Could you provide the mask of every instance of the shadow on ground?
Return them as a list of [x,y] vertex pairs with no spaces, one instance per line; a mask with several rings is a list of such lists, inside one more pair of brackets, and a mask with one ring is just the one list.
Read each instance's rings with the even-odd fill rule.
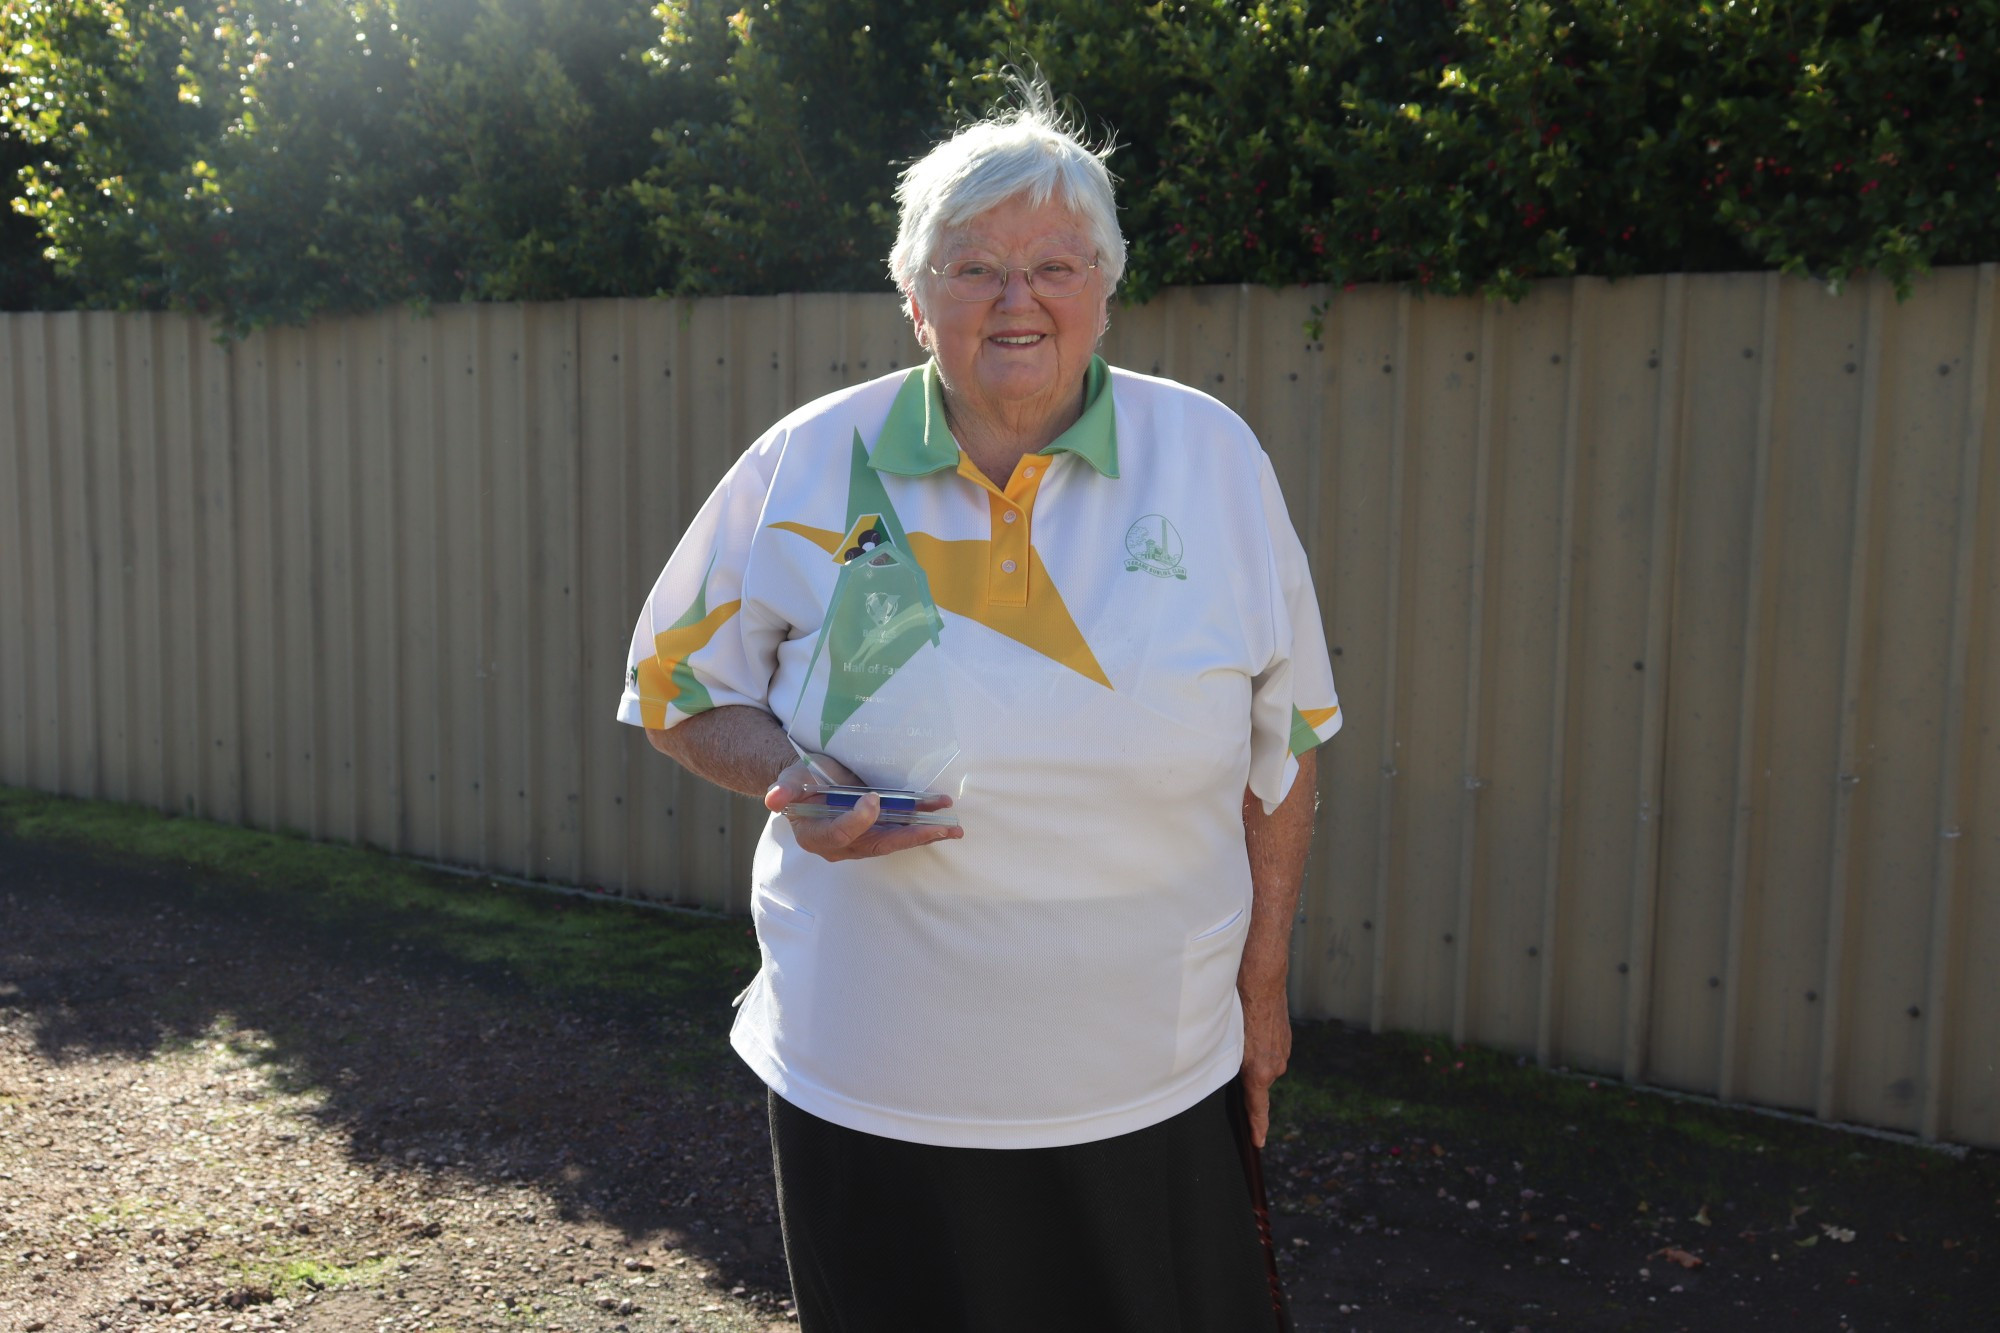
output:
[[[0,1007],[22,1016],[47,1060],[164,1054],[239,1029],[277,1087],[303,1093],[352,1161],[381,1170],[456,1172],[483,1183],[525,1183],[554,1201],[564,1220],[614,1228],[626,1242],[689,1252],[717,1271],[719,1290],[775,1313],[786,1286],[758,1085],[726,1050],[729,1002],[756,964],[745,921],[660,918],[630,907],[457,880],[363,853],[82,805],[64,809],[70,838],[92,818],[129,820],[97,840],[141,856],[0,831]],[[1281,1258],[1300,1333],[1570,1330],[1951,1333],[2000,1327],[2000,1162],[1988,1152],[1955,1156],[1544,1073],[1511,1056],[1318,1024],[1301,1027],[1292,1073],[1279,1087],[1268,1170]],[[26,824],[41,799],[0,791]]]
[[[145,1057],[237,1029],[264,1034],[257,1047],[279,1089],[314,1094],[317,1118],[344,1134],[352,1159],[363,1164],[445,1170],[534,1185],[558,1201],[566,1217],[610,1224],[630,1239],[653,1237],[703,1256],[729,1281],[772,1292],[788,1290],[773,1209],[760,1085],[725,1052],[729,992],[697,983],[675,1004],[643,1008],[615,991],[546,993],[503,964],[473,963],[404,932],[395,911],[259,891],[253,884],[0,835],[0,1000],[28,1018],[41,1051],[53,1061],[101,1053]],[[539,910],[593,916],[610,949],[632,909],[566,900]],[[756,954],[746,939],[722,974],[741,983]],[[702,923],[695,927],[739,938],[743,922]],[[449,892],[475,892],[437,876]]]

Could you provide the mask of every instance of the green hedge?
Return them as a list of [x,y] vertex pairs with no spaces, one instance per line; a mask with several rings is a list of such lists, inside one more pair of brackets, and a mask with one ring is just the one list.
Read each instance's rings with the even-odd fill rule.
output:
[[1031,62],[1119,145],[1113,157],[1132,257],[1125,294],[1139,300],[1166,283],[1404,281],[1432,291],[1519,294],[1533,277],[1775,267],[1837,281],[1867,269],[1905,283],[1928,265],[2000,259],[2000,0],[1760,4],[1739,0],[1284,0],[1142,4],[1112,0],[423,0],[0,1],[0,168],[19,169],[0,271],[0,301],[199,310],[235,328],[405,302],[884,287],[897,168],[1004,93],[1003,67]]
[[36,219],[60,273],[94,306],[192,309],[242,327],[404,302],[549,299],[654,290],[663,271],[649,216],[630,188],[656,161],[655,128],[720,104],[712,80],[663,76],[641,57],[659,30],[645,6],[626,0],[302,0],[174,5],[156,0],[1,0],[12,39],[0,128],[33,146],[40,162],[20,175],[15,207]]
[[[52,262],[44,253],[45,245],[36,220],[9,208],[0,212],[0,310],[64,308],[80,299],[56,273]],[[0,182],[12,182],[21,170],[32,165],[38,156],[26,142],[0,134]]]
[[1014,6],[1022,16],[988,25],[995,45],[1024,49],[1062,86],[1117,122],[1130,143],[1118,156],[1138,294],[1165,283],[1407,281],[1435,291],[1519,294],[1533,277],[1775,267],[1834,280],[1876,269],[1902,283],[1925,266],[2000,257],[2000,0],[1955,4],[1729,3],[1724,0],[1576,0],[1572,3],[1451,3],[1105,5],[1076,3]]

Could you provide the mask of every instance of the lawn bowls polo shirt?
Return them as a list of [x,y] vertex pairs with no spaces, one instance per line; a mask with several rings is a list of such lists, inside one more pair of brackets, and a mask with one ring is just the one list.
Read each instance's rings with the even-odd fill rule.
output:
[[1246,787],[1272,809],[1295,780],[1298,755],[1331,736],[1342,723],[1307,564],[1265,455],[1245,423],[1212,397],[1172,382],[1091,364],[1081,419],[997,487],[961,454],[948,429],[934,364],[827,396],[782,420],[743,455],[709,498],[662,572],[633,640],[620,720],[661,729],[718,706],[750,705],[790,723],[852,533],[871,529],[920,563],[937,610],[937,648],[960,751],[933,788],[953,793],[964,838],[837,865],[799,850],[787,819],[771,818],[754,857],[752,906],[763,962],[734,1023],[733,1046],[774,1091],[810,1114],[859,1131],[934,1145],[1009,1148],[1081,1143],[1137,1130],[1184,1111],[1237,1073],[1243,1033],[1235,983],[1253,896],[1240,807]]

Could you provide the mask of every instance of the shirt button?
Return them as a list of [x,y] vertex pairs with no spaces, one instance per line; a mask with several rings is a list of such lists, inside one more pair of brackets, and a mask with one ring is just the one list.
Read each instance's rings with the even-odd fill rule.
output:
[[1003,522],[1011,524],[1017,521],[1018,515],[1016,511],[1009,510],[1004,512],[1003,517]]
[[1017,568],[1017,564],[1014,560],[1010,559],[1002,562],[1001,569],[1006,573],[1011,574],[1015,572]]
[[1037,472],[1036,468],[1032,466],[1024,469],[1024,478],[1031,479],[1035,477]]

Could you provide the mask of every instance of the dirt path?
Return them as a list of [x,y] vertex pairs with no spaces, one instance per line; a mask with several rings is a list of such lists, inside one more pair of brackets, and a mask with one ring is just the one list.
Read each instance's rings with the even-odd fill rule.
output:
[[725,1332],[790,1327],[758,1105],[748,1076],[723,1077],[709,1094],[662,1090],[638,1044],[683,1036],[669,1020],[567,1010],[529,995],[500,993],[423,955],[377,941],[286,939],[281,922],[224,913],[166,873],[112,869],[66,852],[14,845],[5,859],[0,965],[0,1330],[198,1329],[671,1329]]
[[[694,1003],[646,1006],[526,984],[373,919],[289,913],[291,899],[174,867],[132,865],[0,833],[0,1333],[118,1330],[565,1330],[575,1333],[791,1328],[758,1086],[721,1048],[728,990]],[[1966,1161],[1697,1108],[1683,1111],[1609,1087],[1600,1092],[1469,1055],[1464,1062],[1323,1025],[1305,1029],[1268,1165],[1282,1262],[1301,1333],[1561,1330],[1954,1333],[2000,1327],[2000,1171],[1982,1154]]]

